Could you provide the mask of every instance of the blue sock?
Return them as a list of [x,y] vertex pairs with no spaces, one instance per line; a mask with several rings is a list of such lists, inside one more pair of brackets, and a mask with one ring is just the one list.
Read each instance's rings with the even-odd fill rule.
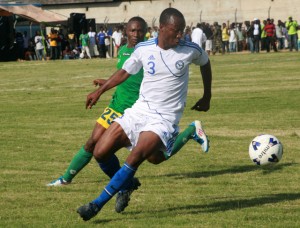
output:
[[125,163],[121,169],[113,176],[109,183],[104,189],[100,195],[94,200],[92,202],[96,204],[99,208],[102,208],[113,196],[125,186],[129,184],[131,181],[136,171],[137,170],[126,163]]
[[111,158],[106,162],[102,163],[98,162],[98,163],[100,167],[106,175],[107,175],[111,178],[115,175],[120,168],[121,168],[120,165],[119,161],[116,155],[114,153]]

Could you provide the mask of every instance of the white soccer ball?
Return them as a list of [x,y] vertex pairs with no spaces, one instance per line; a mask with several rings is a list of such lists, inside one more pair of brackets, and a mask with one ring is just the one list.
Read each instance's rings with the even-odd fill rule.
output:
[[257,165],[268,165],[277,163],[281,160],[283,153],[283,147],[281,143],[275,136],[267,134],[263,134],[254,138],[251,142],[249,146],[249,155],[252,161]]
[[81,52],[79,56],[82,60],[85,56],[83,51],[82,54]]

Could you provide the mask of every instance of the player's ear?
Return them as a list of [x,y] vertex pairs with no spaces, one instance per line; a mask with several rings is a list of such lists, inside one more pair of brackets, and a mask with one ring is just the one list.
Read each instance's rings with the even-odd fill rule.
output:
[[163,23],[162,25],[161,23],[159,26],[159,31],[161,31],[164,27]]

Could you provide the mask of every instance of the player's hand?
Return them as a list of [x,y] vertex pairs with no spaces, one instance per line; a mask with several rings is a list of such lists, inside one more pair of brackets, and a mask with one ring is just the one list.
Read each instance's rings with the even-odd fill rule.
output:
[[93,81],[93,84],[96,86],[102,86],[104,84],[106,84],[104,83],[108,80],[102,79],[97,79]]
[[195,105],[191,108],[192,110],[203,111],[205,112],[209,110],[210,108],[210,97],[209,99],[207,98],[202,98],[198,100]]
[[97,102],[100,97],[100,95],[98,91],[99,90],[97,90],[89,94],[88,95],[86,101],[86,109],[91,109],[92,107],[92,106],[96,105]]

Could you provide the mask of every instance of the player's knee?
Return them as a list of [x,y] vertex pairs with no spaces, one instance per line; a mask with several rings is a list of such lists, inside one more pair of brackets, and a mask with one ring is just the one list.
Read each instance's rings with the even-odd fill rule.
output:
[[101,162],[105,162],[107,156],[103,155],[104,154],[96,150],[94,150],[93,154],[94,158],[98,161],[97,162],[103,163]]
[[90,137],[84,146],[85,151],[92,153],[93,153],[95,146],[97,141],[91,137]]
[[156,156],[152,156],[148,158],[147,161],[155,165],[157,165],[164,161],[165,159],[161,157]]

